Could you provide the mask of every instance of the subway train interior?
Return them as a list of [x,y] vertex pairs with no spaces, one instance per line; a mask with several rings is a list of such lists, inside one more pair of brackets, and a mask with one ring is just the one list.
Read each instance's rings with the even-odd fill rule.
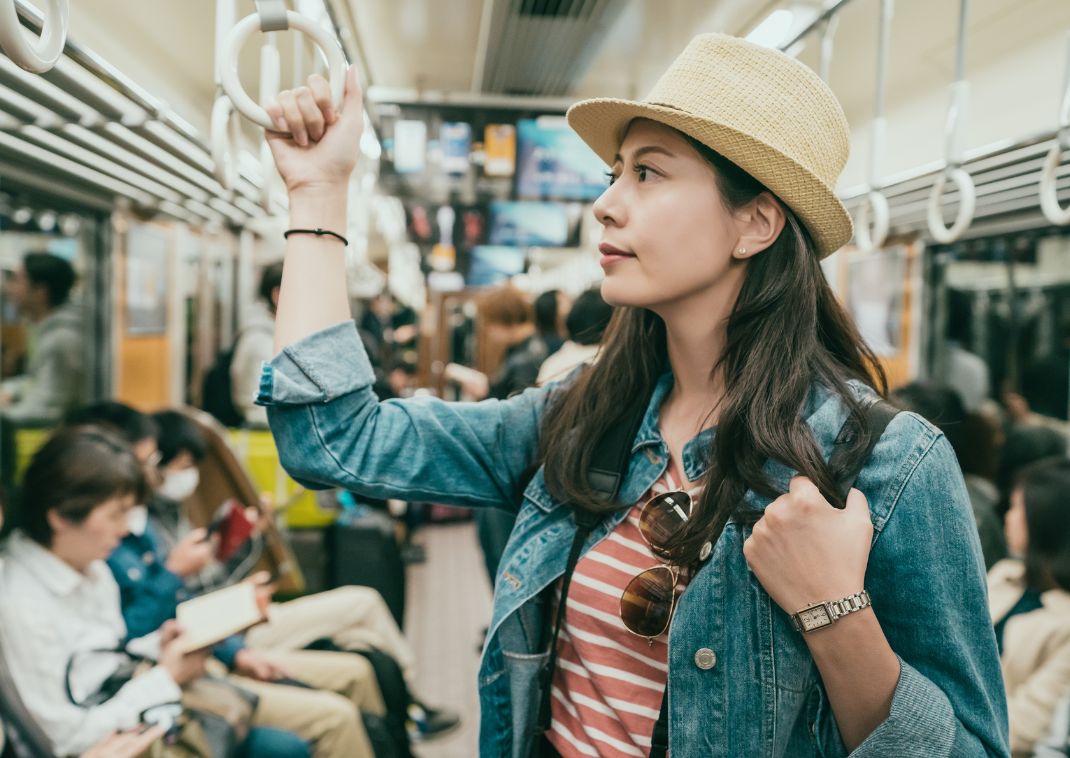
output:
[[1070,1],[1049,0],[0,0],[0,742],[3,758],[315,756],[322,758],[605,756],[1070,756]]

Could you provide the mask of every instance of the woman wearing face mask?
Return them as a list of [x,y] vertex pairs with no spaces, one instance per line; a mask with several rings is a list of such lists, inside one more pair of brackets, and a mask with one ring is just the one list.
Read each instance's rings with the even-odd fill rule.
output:
[[[840,429],[883,389],[879,367],[823,277],[819,261],[851,239],[851,221],[833,189],[848,152],[848,127],[834,95],[811,70],[784,54],[721,35],[696,37],[643,102],[595,99],[572,106],[568,122],[611,168],[609,186],[593,207],[603,230],[604,299],[617,308],[598,362],[567,386],[553,385],[505,400],[456,405],[428,399],[377,401],[371,388],[374,377],[349,316],[344,248],[348,181],[359,150],[363,113],[355,71],[340,113],[331,106],[328,84],[316,76],[268,108],[280,131],[267,136],[290,193],[290,223],[273,358],[259,385],[283,462],[301,481],[345,487],[362,495],[505,509],[518,515],[501,567],[480,675],[481,756],[647,755],[663,703],[673,756],[1006,756],[1006,711],[994,638],[986,610],[983,565],[968,498],[952,449],[936,429],[912,413],[900,413],[887,427],[842,507],[826,460]],[[593,445],[625,422],[633,401],[645,412],[632,444],[618,510],[594,529],[575,568],[551,686],[549,729],[539,729],[540,665],[547,657],[545,629],[566,564],[575,527],[568,503],[599,503],[585,477]],[[847,613],[811,610],[839,600]]]

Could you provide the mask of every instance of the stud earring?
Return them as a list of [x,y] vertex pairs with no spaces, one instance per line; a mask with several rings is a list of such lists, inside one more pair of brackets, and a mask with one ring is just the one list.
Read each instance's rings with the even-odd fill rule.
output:
[[742,256],[746,255],[747,251],[745,247],[742,247],[738,248],[737,253]]

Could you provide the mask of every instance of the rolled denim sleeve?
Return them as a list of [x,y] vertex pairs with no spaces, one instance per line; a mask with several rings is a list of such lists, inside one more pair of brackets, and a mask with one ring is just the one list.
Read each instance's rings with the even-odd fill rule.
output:
[[[851,755],[856,758],[873,758],[894,755],[900,758],[957,758],[969,756],[1009,756],[1006,700],[993,629],[988,611],[983,560],[966,489],[953,451],[943,435],[932,434],[929,441],[901,464],[903,474],[892,482],[894,502],[873,545],[866,581],[878,619],[890,645],[900,659],[901,671],[888,716]],[[823,756],[846,756],[827,698],[823,691],[817,718],[817,739]]]
[[314,334],[290,346],[263,367],[257,403],[268,406],[268,418],[284,468],[301,483],[312,488],[339,486],[369,497],[427,501],[466,506],[495,506],[515,510],[519,480],[537,458],[539,423],[548,389],[531,389],[505,401],[489,400],[478,403],[449,403],[431,397],[379,402],[371,388],[375,377],[353,322],[347,321]]

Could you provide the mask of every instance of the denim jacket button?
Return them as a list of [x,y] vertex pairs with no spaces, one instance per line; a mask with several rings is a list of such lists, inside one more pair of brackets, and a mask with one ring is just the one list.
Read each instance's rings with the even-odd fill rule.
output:
[[700,550],[699,556],[699,560],[703,561],[707,560],[712,552],[712,546],[711,542],[707,541],[702,546]]
[[694,658],[696,666],[702,670],[710,670],[715,667],[717,660],[716,654],[711,650],[707,648],[701,648],[696,653]]

